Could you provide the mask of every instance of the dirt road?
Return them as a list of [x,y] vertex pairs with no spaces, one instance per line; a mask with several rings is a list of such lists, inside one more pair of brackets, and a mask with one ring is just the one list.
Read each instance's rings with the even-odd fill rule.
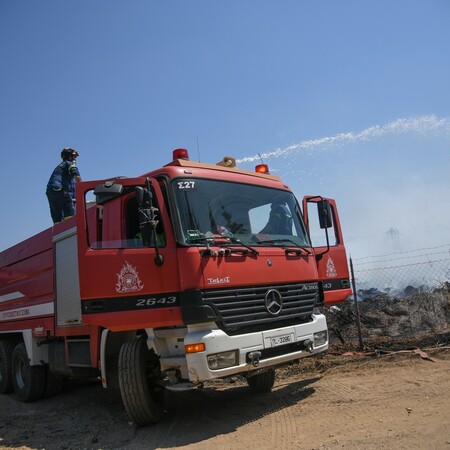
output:
[[167,413],[162,423],[150,427],[138,428],[129,423],[118,395],[113,395],[96,383],[69,385],[62,394],[56,397],[28,404],[18,402],[14,395],[0,396],[0,448],[29,449],[188,449],[192,450],[207,449],[221,450],[242,449],[450,449],[450,350],[427,351],[436,361],[432,362],[410,353],[373,357],[326,356],[319,364],[318,371],[305,371],[305,362],[280,370],[272,394],[254,396],[239,379],[232,383],[221,382],[198,391],[167,396]]

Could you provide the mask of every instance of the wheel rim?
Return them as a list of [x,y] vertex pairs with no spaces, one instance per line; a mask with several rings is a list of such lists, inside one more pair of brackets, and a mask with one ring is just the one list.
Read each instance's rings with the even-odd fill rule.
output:
[[14,371],[16,384],[18,388],[23,389],[26,385],[26,377],[24,367],[24,361],[21,359],[17,359],[15,365],[15,369]]

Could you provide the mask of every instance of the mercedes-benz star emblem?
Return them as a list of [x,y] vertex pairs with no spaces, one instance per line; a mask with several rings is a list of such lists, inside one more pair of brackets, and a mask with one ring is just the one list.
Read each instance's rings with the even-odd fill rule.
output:
[[279,315],[282,310],[283,304],[283,300],[281,295],[279,291],[275,289],[271,289],[266,292],[265,297],[265,301],[264,299],[266,309],[270,315],[275,316]]

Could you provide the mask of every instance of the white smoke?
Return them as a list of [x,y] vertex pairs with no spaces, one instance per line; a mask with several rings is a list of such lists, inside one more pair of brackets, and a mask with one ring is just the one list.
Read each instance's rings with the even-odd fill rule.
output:
[[[262,159],[269,164],[271,173],[280,176],[291,188],[299,199],[305,195],[323,195],[337,200],[347,248],[352,255],[358,257],[395,252],[399,253],[416,248],[426,248],[450,243],[450,208],[447,203],[450,196],[450,117],[437,117],[435,114],[412,118],[400,118],[384,125],[375,125],[359,131],[353,131],[301,142],[258,155],[244,157],[237,161],[240,165],[249,167]],[[396,230],[396,235],[389,234],[389,230]]]

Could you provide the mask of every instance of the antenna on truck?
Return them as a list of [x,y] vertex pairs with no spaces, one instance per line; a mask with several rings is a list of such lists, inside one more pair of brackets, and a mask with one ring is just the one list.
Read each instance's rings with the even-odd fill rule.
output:
[[198,162],[200,162],[200,155],[199,140],[198,135],[196,136],[197,146],[198,158]]

